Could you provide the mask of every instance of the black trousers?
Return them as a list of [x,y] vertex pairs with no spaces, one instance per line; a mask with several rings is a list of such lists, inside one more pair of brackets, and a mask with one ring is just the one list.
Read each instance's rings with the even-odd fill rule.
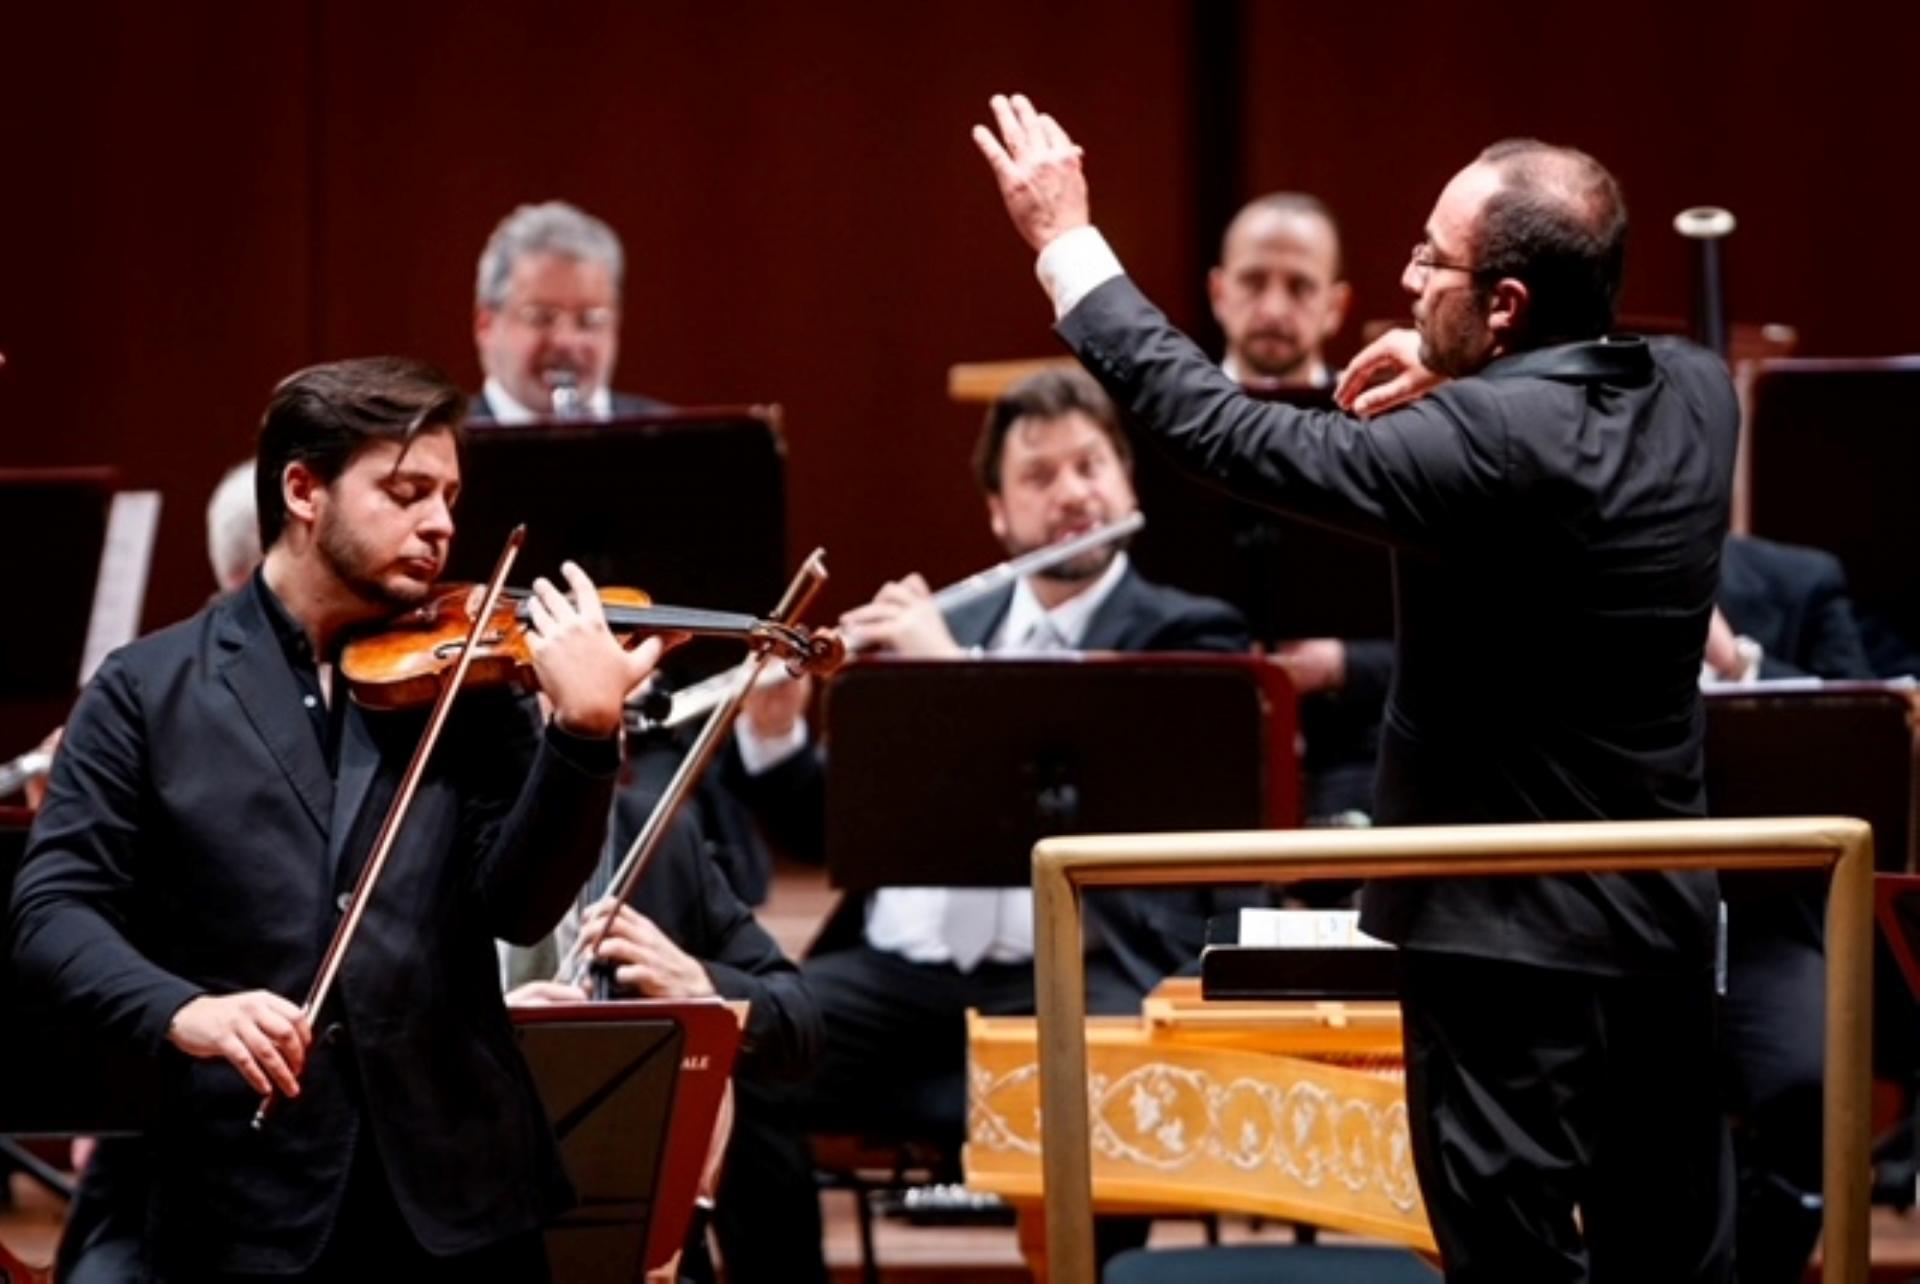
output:
[[338,1216],[319,1259],[306,1271],[288,1275],[216,1274],[190,1264],[151,1261],[144,1241],[146,1193],[152,1182],[165,1177],[152,1171],[144,1146],[135,1138],[104,1141],[87,1173],[61,1245],[58,1278],[77,1284],[265,1284],[367,1284],[384,1279],[435,1284],[543,1284],[551,1279],[543,1235],[537,1231],[512,1236],[475,1251],[451,1257],[436,1257],[421,1247],[399,1212],[373,1146],[364,1143],[357,1154]]
[[1714,1049],[1715,1004],[1710,976],[1607,977],[1429,951],[1402,951],[1402,998],[1410,1128],[1422,1192],[1452,1284],[1586,1284],[1730,1280],[1733,1254],[1731,1161]]
[[1746,940],[1737,930],[1730,941],[1728,992],[1722,1006],[1722,1040],[1733,1122],[1733,1141],[1738,1183],[1737,1274],[1741,1284],[1799,1284],[1822,1229],[1823,1062],[1825,1015],[1825,957],[1818,944],[1783,933]]
[[[736,1079],[737,1115],[714,1221],[729,1279],[741,1283],[821,1284],[826,1280],[819,1199],[807,1134],[815,1132],[844,1132],[932,1141],[958,1147],[966,1128],[965,1013],[970,1006],[990,1015],[1031,1014],[1035,1009],[1032,965],[983,963],[967,974],[947,965],[916,964],[864,945],[808,959],[802,968],[823,1016],[826,1037],[815,1077],[792,1086]],[[1141,994],[1095,956],[1088,960],[1089,1011],[1138,1012]]]

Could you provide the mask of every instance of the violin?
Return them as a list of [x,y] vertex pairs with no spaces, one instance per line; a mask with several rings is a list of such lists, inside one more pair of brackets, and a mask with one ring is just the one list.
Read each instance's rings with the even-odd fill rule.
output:
[[[374,710],[411,709],[432,703],[440,691],[443,675],[455,666],[474,631],[485,585],[439,585],[425,602],[387,623],[379,632],[353,638],[342,651],[339,668],[358,704]],[[618,634],[634,638],[657,634],[686,634],[741,638],[754,654],[784,659],[793,673],[827,673],[837,668],[846,656],[844,642],[831,630],[806,628],[735,613],[654,604],[648,594],[633,588],[604,588],[598,593],[608,624]],[[528,593],[522,589],[503,592],[479,634],[465,682],[471,686],[515,685],[528,690],[535,686],[529,637]]]

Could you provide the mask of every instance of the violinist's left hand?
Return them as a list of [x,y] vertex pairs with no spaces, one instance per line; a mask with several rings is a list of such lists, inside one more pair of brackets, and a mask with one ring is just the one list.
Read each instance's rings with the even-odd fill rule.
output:
[[664,649],[660,638],[650,638],[632,651],[625,649],[608,626],[595,585],[573,561],[563,563],[562,572],[572,591],[572,601],[545,577],[536,578],[527,610],[533,626],[528,636],[535,674],[561,728],[578,736],[602,738],[614,735],[622,724],[622,710],[627,696],[652,673]]
[[700,962],[684,952],[649,919],[630,906],[606,897],[589,907],[581,922],[580,939],[582,946],[596,938],[610,915],[614,916],[613,926],[593,958],[614,965],[616,985],[620,990],[654,998],[688,998],[710,996],[716,993],[710,977]]

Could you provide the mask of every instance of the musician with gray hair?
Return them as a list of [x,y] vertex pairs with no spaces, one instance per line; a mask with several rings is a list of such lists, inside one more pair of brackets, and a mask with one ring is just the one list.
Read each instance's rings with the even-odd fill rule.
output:
[[248,459],[230,469],[221,479],[209,499],[206,512],[209,565],[221,592],[241,587],[262,559],[254,484],[254,460]]
[[543,420],[600,420],[667,409],[652,398],[614,392],[609,384],[618,359],[625,257],[620,239],[609,225],[568,203],[557,200],[519,206],[496,226],[480,257],[476,276],[474,337],[486,384],[474,402],[469,423],[521,424]]

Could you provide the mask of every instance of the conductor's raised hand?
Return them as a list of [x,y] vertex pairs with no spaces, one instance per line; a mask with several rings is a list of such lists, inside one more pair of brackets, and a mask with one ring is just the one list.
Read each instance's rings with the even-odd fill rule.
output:
[[1017,230],[1036,253],[1063,233],[1090,223],[1088,189],[1082,166],[1082,151],[1051,116],[1037,111],[1024,95],[995,95],[990,101],[998,132],[983,125],[973,126],[972,138],[994,172],[1007,212]]
[[1414,401],[1445,381],[1446,377],[1427,368],[1420,359],[1421,338],[1416,329],[1394,328],[1364,348],[1345,368],[1333,394],[1337,405],[1365,419]]
[[593,738],[613,736],[621,726],[625,698],[654,671],[665,645],[660,638],[650,638],[634,649],[627,650],[609,628],[595,585],[580,567],[570,561],[563,564],[562,573],[572,591],[571,599],[544,577],[535,579],[527,611],[532,625],[528,638],[534,671],[562,730]]

